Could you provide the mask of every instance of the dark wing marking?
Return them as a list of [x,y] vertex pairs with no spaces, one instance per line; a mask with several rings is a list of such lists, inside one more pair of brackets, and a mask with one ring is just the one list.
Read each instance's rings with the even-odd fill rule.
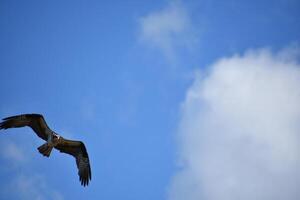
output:
[[27,126],[31,127],[37,135],[41,138],[45,140],[47,140],[47,136],[46,131],[47,129],[50,130],[47,124],[42,115],[38,114],[21,114],[23,115],[19,115],[8,117],[3,119],[3,122],[0,123],[0,130],[3,129],[14,128],[18,128],[22,127]]
[[88,154],[85,147],[84,143],[80,141],[74,141],[65,139],[61,137],[60,137],[59,141],[55,148],[59,150],[61,152],[69,154],[75,157],[78,170],[79,179],[81,183],[81,185],[86,186],[88,185],[90,180],[91,180],[91,169]]

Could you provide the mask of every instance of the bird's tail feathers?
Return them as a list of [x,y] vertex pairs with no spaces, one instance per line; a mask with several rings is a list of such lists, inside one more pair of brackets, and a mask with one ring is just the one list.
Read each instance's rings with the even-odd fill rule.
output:
[[44,156],[49,157],[53,148],[53,146],[49,146],[47,142],[45,143],[39,147],[38,146],[38,151]]

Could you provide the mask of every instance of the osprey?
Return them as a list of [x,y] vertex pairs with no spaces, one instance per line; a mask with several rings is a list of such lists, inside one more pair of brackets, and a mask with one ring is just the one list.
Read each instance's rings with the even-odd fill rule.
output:
[[39,114],[23,114],[21,115],[13,116],[2,119],[4,120],[0,124],[0,129],[17,128],[21,127],[28,126],[42,139],[47,142],[38,147],[38,151],[44,156],[49,157],[53,147],[61,152],[66,153],[75,157],[78,170],[79,179],[82,186],[87,186],[91,178],[91,171],[88,154],[85,147],[84,143],[80,141],[69,140],[64,138],[53,131],[49,128],[43,116]]

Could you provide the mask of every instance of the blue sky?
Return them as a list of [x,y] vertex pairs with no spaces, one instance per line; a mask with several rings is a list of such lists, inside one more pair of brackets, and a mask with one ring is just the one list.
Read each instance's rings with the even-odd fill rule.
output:
[[[188,130],[201,122],[185,122],[195,115],[190,113],[189,109],[201,112],[197,117],[208,117],[201,111],[206,109],[202,100],[195,102],[196,107],[189,105],[189,91],[202,92],[195,88],[209,82],[221,65],[212,65],[222,58],[227,58],[229,65],[248,66],[248,60],[261,58],[267,62],[254,62],[254,66],[293,66],[299,61],[298,50],[300,30],[300,4],[298,0],[252,1],[192,1],[66,1],[10,1],[2,0],[0,4],[0,48],[1,84],[0,118],[21,113],[42,113],[51,128],[67,138],[85,141],[89,153],[92,166],[92,181],[87,189],[79,185],[74,158],[54,151],[49,159],[42,157],[36,149],[42,143],[29,128],[10,130],[1,133],[0,138],[1,149],[0,158],[0,199],[140,199],[146,200],[179,199],[184,193],[176,194],[173,189],[194,188],[189,186],[178,186],[176,179],[179,170],[185,169],[187,156],[185,149],[194,138],[188,137],[182,129]],[[260,75],[265,78],[272,74],[284,83],[291,79],[288,73],[268,69]],[[219,199],[205,190],[205,183],[193,183],[197,191],[201,191],[206,199]],[[298,89],[288,86],[286,90],[291,90],[285,97],[298,93]],[[272,80],[261,78],[262,82],[270,83],[270,89],[277,85]],[[197,78],[199,74],[210,74],[207,79]],[[234,55],[240,55],[241,62],[234,61]],[[279,179],[294,174],[278,174]],[[299,117],[297,112],[292,119],[299,122]],[[189,199],[197,199],[197,195],[185,197]],[[287,61],[278,62],[282,55]],[[266,53],[261,53],[261,48],[267,48]],[[239,72],[240,68],[233,67],[233,71]],[[299,106],[295,105],[291,110],[298,110]],[[299,182],[299,172],[294,181]],[[272,95],[256,99],[272,98]],[[246,54],[250,50],[254,50],[253,54]],[[212,149],[204,148],[207,153]],[[293,171],[289,167],[285,171]],[[184,189],[189,194],[194,193]],[[289,199],[297,197],[298,193]],[[241,78],[245,74],[241,71]],[[253,132],[260,133],[260,129]]]

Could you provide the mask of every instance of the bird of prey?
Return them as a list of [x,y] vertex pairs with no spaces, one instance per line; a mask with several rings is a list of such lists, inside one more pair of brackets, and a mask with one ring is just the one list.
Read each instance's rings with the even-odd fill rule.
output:
[[91,169],[88,154],[85,146],[83,142],[79,141],[69,140],[64,138],[53,131],[49,128],[43,116],[39,114],[23,114],[21,115],[13,116],[2,119],[4,120],[0,124],[0,129],[17,128],[21,127],[28,126],[37,134],[36,135],[47,142],[38,147],[38,151],[44,156],[49,157],[53,147],[61,152],[69,154],[75,157],[78,170],[79,179],[82,185],[86,187],[91,179]]

